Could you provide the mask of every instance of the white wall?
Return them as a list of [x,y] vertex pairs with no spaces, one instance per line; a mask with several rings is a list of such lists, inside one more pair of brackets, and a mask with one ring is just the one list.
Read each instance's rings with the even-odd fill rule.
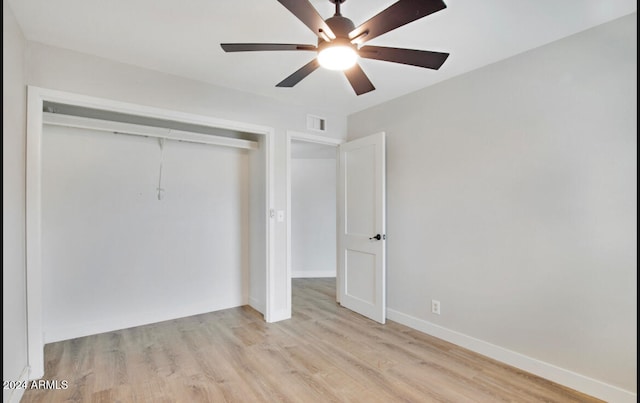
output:
[[[388,303],[389,317],[504,358],[558,380],[566,380],[589,392],[635,401],[637,369],[637,248],[637,13],[350,116],[349,139],[381,131],[387,132]],[[430,299],[441,300],[442,315],[430,314]]]
[[302,158],[292,158],[291,163],[291,217],[292,278],[311,277],[336,277],[336,159]]
[[[45,343],[233,307],[247,304],[248,268],[248,181],[248,150],[171,141],[165,142],[162,153],[157,139],[45,125],[42,152],[42,218],[43,304]],[[162,199],[158,200],[159,169],[162,163]]]
[[[27,342],[25,264],[25,182],[26,98],[24,54],[26,43],[21,30],[6,0],[3,0],[3,380],[16,382],[27,375]],[[18,401],[21,393],[3,389],[3,402]]]
[[[27,83],[31,85],[183,112],[273,127],[275,131],[274,174],[276,178],[273,209],[286,211],[286,157],[285,152],[286,130],[306,131],[306,114],[324,116],[331,125],[332,131],[326,135],[336,138],[344,138],[346,134],[346,117],[321,110],[307,110],[299,106],[286,104],[261,97],[163,73],[115,62],[89,55],[37,43],[29,42],[26,55]],[[275,319],[289,317],[290,313],[286,267],[286,223],[275,223],[274,262],[274,286],[276,298],[272,307]]]

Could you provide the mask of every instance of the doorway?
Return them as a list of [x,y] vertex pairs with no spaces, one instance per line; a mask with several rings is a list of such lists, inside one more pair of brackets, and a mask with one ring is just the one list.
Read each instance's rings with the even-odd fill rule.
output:
[[292,280],[299,278],[337,278],[337,241],[336,237],[337,209],[337,170],[338,166],[337,151],[342,140],[300,133],[287,132],[287,252],[288,304],[291,308]]

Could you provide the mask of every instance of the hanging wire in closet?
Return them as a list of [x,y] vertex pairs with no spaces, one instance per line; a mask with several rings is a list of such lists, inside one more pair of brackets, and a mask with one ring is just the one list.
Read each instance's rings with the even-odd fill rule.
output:
[[165,139],[163,138],[158,138],[158,141],[160,149],[160,159],[159,170],[158,183],[157,192],[158,190],[157,196],[158,200],[162,200],[164,194],[162,193],[166,190],[162,187],[162,181],[163,161],[164,147]]

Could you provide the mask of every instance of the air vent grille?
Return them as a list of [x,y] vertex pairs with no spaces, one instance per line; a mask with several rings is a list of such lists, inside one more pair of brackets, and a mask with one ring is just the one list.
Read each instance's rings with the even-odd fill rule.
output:
[[307,115],[307,129],[319,132],[326,132],[326,119],[324,118],[312,115]]

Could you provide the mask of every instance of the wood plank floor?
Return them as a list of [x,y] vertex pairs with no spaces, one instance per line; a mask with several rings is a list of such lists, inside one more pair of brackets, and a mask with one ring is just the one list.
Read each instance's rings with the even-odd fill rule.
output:
[[261,315],[248,306],[49,344],[45,348],[45,380],[69,381],[65,390],[26,390],[21,402],[375,402],[594,402],[598,400],[393,322],[381,326],[335,304],[335,279],[294,279],[293,284],[293,319],[271,324],[265,323]]

